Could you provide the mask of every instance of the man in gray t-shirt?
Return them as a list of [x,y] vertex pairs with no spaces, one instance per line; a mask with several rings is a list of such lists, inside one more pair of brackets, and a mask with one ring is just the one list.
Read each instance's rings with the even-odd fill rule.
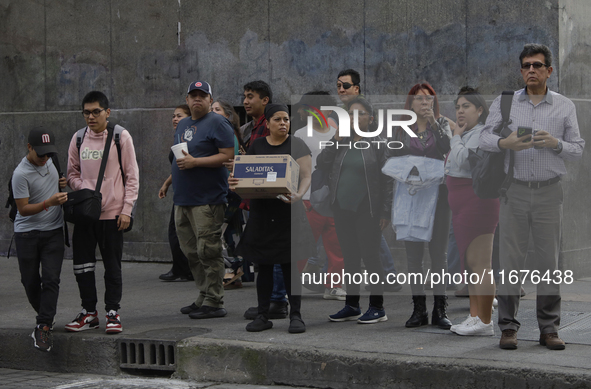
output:
[[[59,191],[66,186],[66,179],[60,177],[50,155],[56,153],[55,140],[52,132],[43,128],[35,128],[30,131],[28,139],[28,153],[22,160],[13,173],[12,182],[13,193],[18,210],[14,225],[17,254],[22,283],[25,289],[29,302],[38,314],[36,319],[37,325],[32,334],[35,348],[44,351],[50,351],[52,347],[52,337],[51,332],[57,305],[61,269],[64,251],[63,219],[60,205],[67,201],[67,193]],[[42,269],[40,275],[40,264]]]

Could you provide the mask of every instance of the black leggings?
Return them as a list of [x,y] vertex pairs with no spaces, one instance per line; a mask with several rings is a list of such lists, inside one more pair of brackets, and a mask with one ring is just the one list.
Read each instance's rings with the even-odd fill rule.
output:
[[[431,261],[431,266],[430,273],[436,273],[441,274],[447,270],[447,250],[451,212],[448,202],[448,192],[446,184],[439,185],[439,191],[431,240],[428,244]],[[425,274],[423,266],[424,242],[417,242],[405,241],[405,245],[407,257],[408,273]],[[425,282],[418,282],[418,278],[416,283],[411,283],[412,296],[421,296],[425,295]],[[445,282],[439,282],[433,286],[434,295],[446,295],[446,286]]]

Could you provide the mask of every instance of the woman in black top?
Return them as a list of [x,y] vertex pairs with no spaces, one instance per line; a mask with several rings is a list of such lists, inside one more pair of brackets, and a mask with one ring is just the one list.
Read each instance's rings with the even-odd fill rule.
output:
[[[388,320],[383,305],[383,268],[379,259],[381,232],[387,225],[390,219],[392,201],[393,179],[380,172],[389,155],[385,143],[377,143],[383,138],[377,137],[365,138],[355,133],[351,138],[341,139],[337,134],[332,138],[333,145],[325,148],[317,158],[317,168],[330,172],[329,186],[330,190],[330,198],[334,213],[335,227],[344,258],[344,271],[352,276],[359,273],[362,258],[369,273],[377,275],[378,279],[372,278],[370,285],[370,294],[369,309],[362,317],[360,305],[360,281],[344,280],[347,285],[347,294],[344,308],[336,314],[329,316],[329,320],[337,322],[352,320],[368,324]],[[374,119],[372,105],[363,98],[358,97],[349,104],[349,114],[352,120],[350,131],[354,132],[354,112],[357,111],[359,130],[365,132],[373,130]]]
[[[296,240],[292,242],[292,226],[297,231],[302,220],[309,228],[301,199],[310,185],[311,175],[311,152],[303,141],[289,135],[290,123],[287,106],[279,104],[268,104],[264,110],[270,135],[255,140],[248,149],[247,155],[290,154],[300,166],[298,193],[284,194],[286,200],[272,199],[254,199],[250,201],[250,210],[249,219],[237,249],[244,259],[258,264],[259,270],[257,281],[258,315],[255,320],[246,326],[248,332],[257,332],[272,328],[273,323],[268,320],[268,313],[273,286],[273,264],[281,264],[282,271],[290,305],[290,333],[298,333],[305,332],[305,326],[300,313],[301,299],[299,282],[292,282],[292,275],[298,275],[295,265],[296,260],[306,258],[308,254],[307,245]],[[228,180],[232,190],[238,185],[238,179],[231,177]],[[310,248],[315,248],[312,238]],[[302,236],[296,233],[295,237]]]

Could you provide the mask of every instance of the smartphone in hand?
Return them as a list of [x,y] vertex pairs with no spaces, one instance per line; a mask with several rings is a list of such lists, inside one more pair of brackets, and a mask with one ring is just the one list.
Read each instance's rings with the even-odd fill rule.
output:
[[531,141],[533,135],[532,134],[532,128],[530,127],[519,126],[517,130],[517,137],[522,137],[526,135],[530,135],[529,139],[523,140],[523,143],[527,143]]

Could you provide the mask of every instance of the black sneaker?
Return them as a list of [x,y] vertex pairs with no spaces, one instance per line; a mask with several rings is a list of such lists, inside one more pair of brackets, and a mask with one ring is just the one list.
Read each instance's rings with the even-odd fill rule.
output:
[[[281,301],[277,302],[271,301],[268,313],[267,314],[268,318],[272,320],[281,319],[287,318],[288,312],[288,302],[283,302]],[[246,310],[244,314],[244,318],[248,320],[255,320],[259,314],[258,311],[258,307],[251,307]]]
[[52,335],[50,327],[44,324],[38,324],[35,328],[31,336],[34,341],[34,347],[41,351],[49,352],[51,349],[53,344]]
[[217,308],[204,305],[197,310],[189,314],[190,319],[197,319],[216,318],[223,317],[227,315],[227,311],[223,308]]
[[191,304],[191,305],[183,307],[180,310],[182,314],[189,314],[199,310],[200,307],[198,306],[194,303]]

